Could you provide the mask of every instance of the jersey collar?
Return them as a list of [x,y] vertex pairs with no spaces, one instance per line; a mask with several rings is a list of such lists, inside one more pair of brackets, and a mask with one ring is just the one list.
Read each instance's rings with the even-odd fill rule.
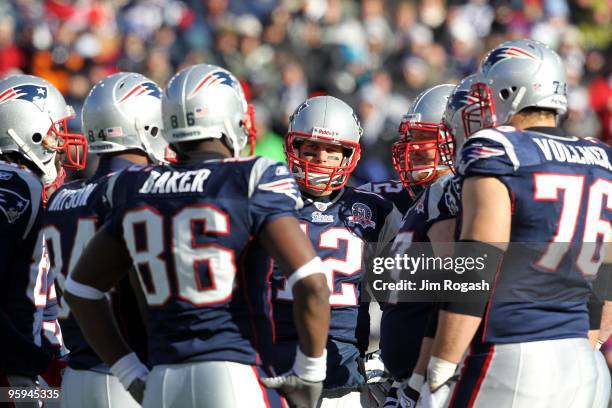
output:
[[533,126],[535,127],[531,127],[524,129],[527,131],[532,131],[549,135],[556,136],[565,137],[569,137],[562,128],[555,127]]
[[303,192],[301,193],[304,200],[304,208],[308,205],[313,205],[320,211],[326,211],[330,207],[334,205],[343,195],[345,191],[345,188],[341,188],[343,189],[338,190],[327,196],[321,197],[315,197]]
[[115,172],[120,171],[129,167],[135,163],[128,160],[123,159],[116,157],[101,157],[98,166],[92,178],[99,178],[111,173]]

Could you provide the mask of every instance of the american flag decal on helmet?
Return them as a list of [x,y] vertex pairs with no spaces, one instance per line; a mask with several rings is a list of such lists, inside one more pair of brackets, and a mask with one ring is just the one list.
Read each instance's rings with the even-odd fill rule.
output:
[[12,87],[5,90],[0,93],[0,105],[15,100],[22,100],[31,102],[37,106],[42,112],[44,109],[45,101],[47,97],[48,91],[46,86],[40,86],[32,84],[25,84]]
[[487,75],[488,71],[496,64],[501,61],[513,58],[517,58],[527,60],[538,61],[537,57],[531,53],[521,48],[515,47],[506,46],[495,49],[491,52],[483,62],[482,66],[482,70],[483,74]]
[[161,99],[161,91],[157,85],[152,82],[146,82],[137,85],[133,87],[130,91],[121,98],[118,102],[121,103],[134,98],[140,96],[146,95],[156,97],[154,98]]
[[202,90],[203,88],[214,85],[227,85],[233,88],[235,85],[235,81],[233,77],[226,71],[218,70],[219,71],[214,71],[206,75],[200,80],[196,86],[189,95],[189,98],[192,98]]

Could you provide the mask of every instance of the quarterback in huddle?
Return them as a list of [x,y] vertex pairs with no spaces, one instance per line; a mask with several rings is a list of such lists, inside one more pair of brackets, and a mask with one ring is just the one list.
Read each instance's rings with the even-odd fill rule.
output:
[[[357,111],[346,101],[330,95],[302,96],[288,119],[283,142],[286,164],[252,154],[257,137],[254,114],[240,79],[224,67],[206,64],[186,65],[162,88],[151,79],[133,71],[102,76],[86,97],[80,116],[84,135],[70,132],[66,123],[76,114],[53,84],[36,76],[18,75],[0,80],[0,327],[0,386],[14,388],[61,387],[61,407],[227,407],[374,408],[455,407],[498,408],[549,407],[606,408],[610,402],[611,376],[599,347],[612,332],[612,256],[605,246],[612,238],[612,149],[597,139],[566,134],[558,124],[568,110],[566,69],[556,52],[535,40],[519,39],[501,43],[485,54],[476,71],[456,84],[445,83],[425,88],[405,109],[389,156],[398,180],[375,180],[356,188],[351,177],[367,152],[360,143],[364,132]],[[459,280],[430,297],[388,296],[370,308],[370,277],[386,258],[486,258],[487,267],[446,271]],[[93,174],[65,180],[65,169],[84,170],[88,153],[97,156]],[[475,280],[484,283],[475,296],[445,296],[453,291],[461,293]],[[391,278],[401,277],[401,268],[390,268]],[[373,337],[370,328],[380,327],[380,338]]]

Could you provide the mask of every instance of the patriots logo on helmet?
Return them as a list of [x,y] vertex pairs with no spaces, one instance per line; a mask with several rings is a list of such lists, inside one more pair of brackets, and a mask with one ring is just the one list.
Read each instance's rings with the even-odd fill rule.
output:
[[302,102],[289,117],[289,122],[293,122],[294,118],[298,116],[302,110],[309,106],[308,101],[307,99],[306,101]]
[[467,104],[469,100],[469,92],[466,90],[459,90],[455,92],[454,92],[450,99],[449,100],[449,106],[453,108],[454,112],[458,110]]
[[485,60],[482,65],[482,72],[486,75],[491,68],[496,64],[501,61],[513,58],[516,58],[528,60],[537,61],[538,59],[536,56],[520,48],[507,46],[508,47],[501,47],[494,50],[489,54]]
[[497,156],[501,156],[505,154],[504,150],[481,145],[482,144],[474,144],[464,147],[462,154],[462,158],[459,171],[464,174],[464,170],[472,163],[478,160],[484,159]]
[[46,86],[40,86],[32,84],[25,84],[12,87],[5,90],[0,93],[0,105],[15,100],[22,100],[30,102],[37,106],[39,110],[44,111],[44,107],[48,92]]
[[189,98],[192,98],[200,92],[203,88],[214,85],[226,85],[234,88],[236,83],[233,77],[227,71],[217,70],[219,71],[214,71],[204,76],[198,83],[191,93],[190,92]]
[[135,86],[117,102],[122,103],[128,100],[132,99],[136,97],[145,95],[152,96],[158,99],[162,98],[161,97],[161,90],[157,85],[152,82],[145,82]]
[[25,211],[28,208],[30,201],[24,198],[15,192],[7,189],[0,188],[0,211],[6,216],[9,223],[14,223]]

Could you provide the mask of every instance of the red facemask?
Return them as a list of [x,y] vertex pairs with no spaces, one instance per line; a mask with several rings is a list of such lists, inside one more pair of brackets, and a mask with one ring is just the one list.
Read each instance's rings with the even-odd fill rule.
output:
[[334,166],[313,163],[299,157],[297,143],[304,140],[317,140],[322,142],[337,143],[333,138],[317,137],[316,139],[312,139],[311,135],[299,132],[291,132],[286,135],[285,146],[285,152],[290,170],[294,175],[297,183],[306,188],[317,191],[331,191],[341,189],[348,181],[350,174],[354,171],[360,156],[360,148],[359,143],[347,142],[345,141],[341,143],[342,147],[352,152],[349,157],[344,157],[342,165]]
[[[419,185],[428,184],[437,178],[439,166],[451,166],[454,153],[454,144],[452,138],[443,124],[437,123],[402,121],[399,128],[400,140],[394,143],[392,147],[392,157],[393,165],[402,183],[409,193],[414,194],[413,188]],[[419,140],[414,140],[413,132],[420,132]],[[434,157],[430,157],[432,151]]]
[[69,133],[67,122],[75,116],[73,112],[71,115],[57,121],[51,126],[48,135],[53,135],[59,142],[54,146],[50,147],[64,155],[64,166],[67,168],[81,170],[85,168],[87,156],[87,146],[86,139],[83,135],[75,133]]
[[470,136],[478,130],[497,126],[497,119],[491,90],[485,83],[474,83],[471,87],[468,96],[468,102],[462,112],[462,118],[466,137]]
[[58,174],[56,178],[53,182],[44,185],[42,191],[42,197],[43,207],[46,207],[46,204],[51,195],[62,185],[66,177],[66,173],[63,167],[59,167]]
[[248,155],[251,156],[253,155],[256,143],[257,137],[257,132],[255,124],[254,113],[254,107],[252,104],[248,104],[247,113],[247,118],[242,122],[247,125],[248,138],[248,142],[250,150]]

